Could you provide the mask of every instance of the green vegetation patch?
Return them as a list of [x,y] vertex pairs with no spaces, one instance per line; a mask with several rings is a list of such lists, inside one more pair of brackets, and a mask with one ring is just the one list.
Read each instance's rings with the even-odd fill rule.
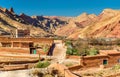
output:
[[50,62],[46,61],[40,61],[34,66],[37,68],[45,68],[49,66],[50,64]]
[[113,66],[112,69],[115,70],[119,70],[120,68],[120,64],[117,64]]

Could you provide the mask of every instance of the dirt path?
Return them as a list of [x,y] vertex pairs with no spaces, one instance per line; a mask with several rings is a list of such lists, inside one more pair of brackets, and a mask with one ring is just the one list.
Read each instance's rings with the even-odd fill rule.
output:
[[57,61],[60,63],[61,63],[65,60],[66,54],[66,49],[63,43],[61,42],[63,41],[58,41],[56,42],[55,43],[55,48],[53,52],[53,56],[56,60]]

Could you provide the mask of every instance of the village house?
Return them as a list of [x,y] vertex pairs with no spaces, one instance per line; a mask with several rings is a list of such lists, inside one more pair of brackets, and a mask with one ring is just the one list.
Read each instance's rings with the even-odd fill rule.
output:
[[101,67],[102,66],[107,67],[111,67],[115,65],[115,64],[119,64],[120,62],[120,52],[116,50],[100,50],[99,53],[99,55],[91,56],[85,56],[81,57],[80,63],[84,68],[93,67]]
[[52,45],[54,41],[53,39],[49,38],[16,38],[4,37],[0,37],[0,42],[1,46],[0,51],[11,51],[28,53],[32,54],[32,53],[36,54],[38,50],[39,53],[40,49],[42,52],[41,47],[42,45],[45,46],[49,47],[48,48],[48,52],[49,50]]
[[98,55],[90,56],[66,56],[66,58],[73,59],[77,59],[81,62],[79,63],[81,64],[73,66],[68,69],[73,70],[84,68],[94,68],[92,67],[101,68],[106,68],[111,67],[115,65],[120,63],[120,52],[116,50],[100,50]]

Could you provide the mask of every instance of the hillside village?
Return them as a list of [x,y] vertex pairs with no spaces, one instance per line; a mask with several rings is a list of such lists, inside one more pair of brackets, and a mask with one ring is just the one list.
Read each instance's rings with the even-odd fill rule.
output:
[[0,76],[5,77],[6,73],[10,74],[11,76],[12,77],[20,76],[25,77],[115,77],[120,76],[120,40],[119,27],[120,23],[119,20],[120,12],[119,10],[105,9],[101,14],[97,16],[98,15],[84,13],[77,17],[70,17],[48,16],[27,16],[27,15],[23,13],[19,15],[15,14],[13,7],[9,10],[5,8],[0,7],[0,72],[1,70]]

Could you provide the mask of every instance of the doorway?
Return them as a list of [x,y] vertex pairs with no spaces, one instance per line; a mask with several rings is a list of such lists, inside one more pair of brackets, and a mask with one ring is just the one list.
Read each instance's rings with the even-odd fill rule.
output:
[[107,65],[108,64],[108,60],[103,60],[103,65]]
[[30,48],[30,54],[36,54],[37,52],[36,48]]

